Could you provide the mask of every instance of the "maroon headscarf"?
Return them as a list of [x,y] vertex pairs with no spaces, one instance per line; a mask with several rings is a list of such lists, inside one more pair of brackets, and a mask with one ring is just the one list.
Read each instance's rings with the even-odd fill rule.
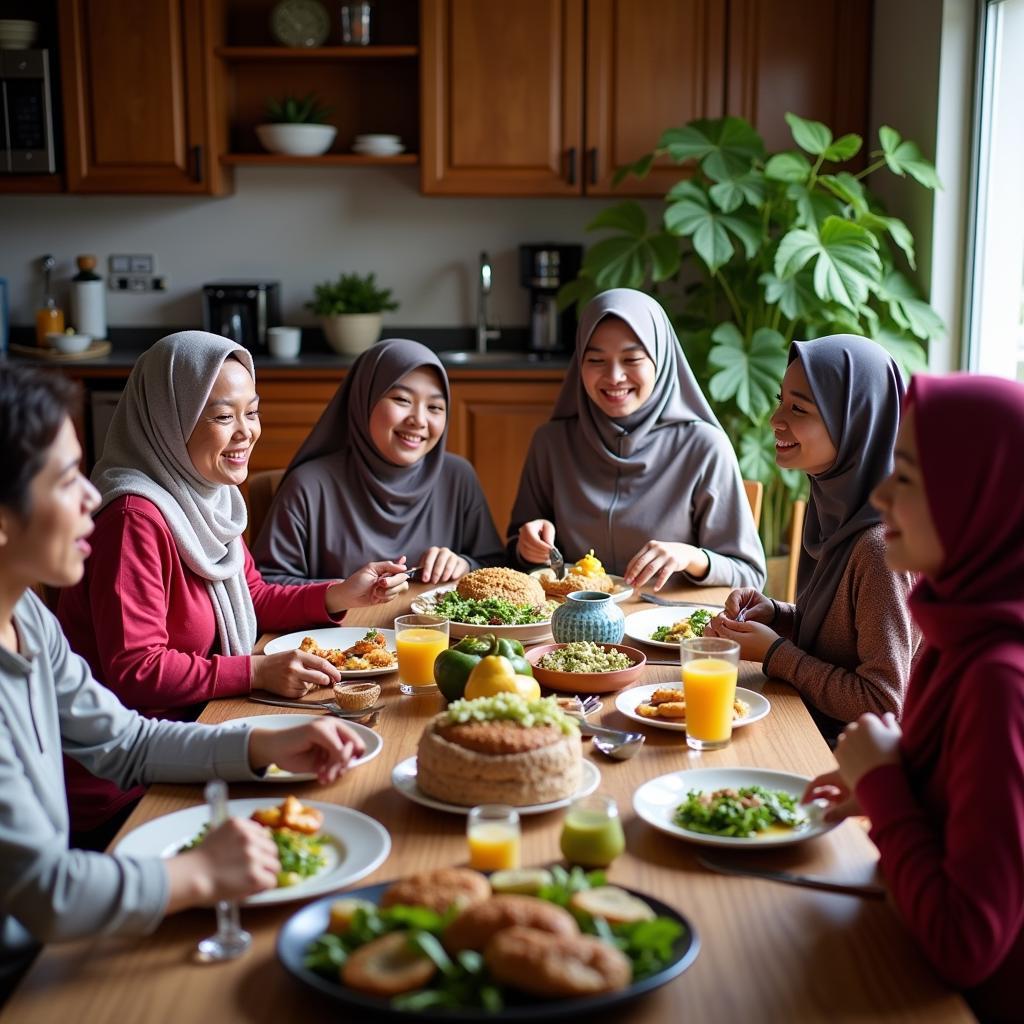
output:
[[944,550],[944,563],[935,578],[923,577],[910,596],[910,609],[927,643],[912,675],[905,707],[903,746],[915,772],[925,772],[938,755],[949,702],[955,689],[949,682],[984,649],[1008,641],[1015,644],[1022,672],[1024,660],[1024,385],[1010,380],[968,374],[916,375],[912,381],[904,408],[913,410],[918,456],[930,512]]

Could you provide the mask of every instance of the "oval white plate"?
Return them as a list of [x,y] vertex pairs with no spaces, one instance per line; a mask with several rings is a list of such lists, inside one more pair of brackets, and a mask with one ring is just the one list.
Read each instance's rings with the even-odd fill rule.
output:
[[690,790],[710,792],[727,787],[738,788],[744,786],[759,785],[769,789],[783,790],[800,798],[810,778],[794,774],[755,768],[709,768],[679,771],[654,778],[640,786],[634,793],[633,806],[638,816],[658,830],[697,844],[734,848],[757,848],[789,846],[817,837],[831,830],[835,825],[812,820],[806,827],[782,833],[774,833],[746,838],[717,836],[690,831],[675,824],[673,818],[676,808],[684,802]]
[[[626,583],[624,577],[617,575],[609,574],[609,578],[613,581],[617,589],[610,595],[615,602],[623,602],[628,600],[634,595],[634,589]],[[550,569],[543,568],[531,571],[531,576],[540,580],[543,574],[552,572]],[[559,598],[552,598],[556,600]]]
[[[552,638],[550,618],[540,622],[521,625],[499,625],[462,623],[450,620],[450,636],[455,637],[489,634],[517,640],[524,644],[538,643]],[[411,602],[412,610],[420,614],[434,614],[433,600],[455,589],[454,585],[445,585],[424,592]]]
[[724,610],[722,606],[716,606],[708,604],[695,604],[691,606],[665,607],[657,607],[627,615],[624,624],[625,635],[637,641],[658,647],[679,651],[679,641],[670,642],[653,640],[650,635],[660,626],[666,625],[670,626],[703,608],[715,615]]
[[[316,716],[301,714],[271,714],[232,719],[227,724],[244,724],[254,728],[283,729],[304,724]],[[361,725],[357,722],[345,722],[346,726],[356,733],[364,742],[366,754],[351,763],[348,770],[367,763],[380,753],[384,744],[383,738],[373,730]],[[261,781],[277,783],[290,783],[317,779],[315,773],[294,773],[274,767],[274,770],[267,773]]]
[[[410,800],[427,807],[456,814],[468,815],[469,807],[444,802],[424,794],[418,787],[416,781],[417,758],[413,756],[406,759],[395,766],[392,773],[392,783],[401,794]],[[515,807],[520,815],[535,815],[568,806],[571,801],[594,792],[600,784],[601,776],[599,768],[584,757],[582,764],[581,785],[572,796],[553,802]]]
[[[331,627],[298,631],[280,636],[268,642],[264,649],[264,653],[271,654],[297,649],[306,636],[313,638],[320,647],[327,649],[347,649],[363,638],[372,627]],[[379,668],[364,670],[339,670],[343,678],[354,678],[378,676],[397,671],[397,664],[391,668]],[[385,638],[387,648],[391,653],[395,653],[395,635],[393,629],[377,629]]]
[[[685,732],[685,724],[666,719],[644,717],[635,711],[637,704],[646,702],[655,690],[674,685],[669,683],[659,684],[647,684],[626,689],[617,695],[615,705],[620,712],[639,723],[669,730]],[[749,704],[750,712],[745,718],[733,720],[733,729],[751,724],[767,716],[771,708],[769,700],[755,691],[737,687],[735,697]]]
[[[242,903],[247,906],[283,903],[312,897],[340,889],[366,876],[382,864],[389,854],[391,846],[390,834],[378,821],[360,812],[333,804],[305,801],[305,805],[319,809],[325,816],[321,832],[332,840],[326,849],[327,865],[321,872],[293,886],[265,891],[250,897]],[[121,855],[168,858],[193,839],[209,820],[209,810],[205,804],[184,809],[144,823],[121,840],[114,852]],[[230,800],[228,809],[231,816],[247,818],[256,810],[274,805],[271,798]]]

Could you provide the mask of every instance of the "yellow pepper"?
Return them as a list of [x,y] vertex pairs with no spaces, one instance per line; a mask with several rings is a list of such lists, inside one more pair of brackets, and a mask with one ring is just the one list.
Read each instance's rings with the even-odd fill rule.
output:
[[575,570],[582,575],[592,577],[604,574],[603,563],[595,556],[594,549],[590,549],[588,553],[577,561],[575,565]]
[[518,675],[512,663],[508,658],[498,655],[487,655],[475,666],[470,674],[465,690],[464,697],[468,700],[493,696],[501,692],[517,693],[528,701],[540,698],[540,686],[532,676]]

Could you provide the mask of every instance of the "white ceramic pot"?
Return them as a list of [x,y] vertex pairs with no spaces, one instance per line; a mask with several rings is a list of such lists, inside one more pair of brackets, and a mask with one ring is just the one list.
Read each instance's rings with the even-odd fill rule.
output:
[[83,352],[90,347],[92,340],[92,335],[81,333],[68,334],[63,332],[53,332],[46,335],[51,347],[64,354],[75,354]]
[[358,355],[372,346],[378,339],[381,333],[382,317],[381,313],[368,313],[364,314],[346,314],[319,318],[329,345],[335,352],[345,355]]
[[268,151],[288,155],[321,155],[329,149],[334,140],[337,130],[333,125],[310,124],[282,124],[258,124],[255,129],[260,142]]

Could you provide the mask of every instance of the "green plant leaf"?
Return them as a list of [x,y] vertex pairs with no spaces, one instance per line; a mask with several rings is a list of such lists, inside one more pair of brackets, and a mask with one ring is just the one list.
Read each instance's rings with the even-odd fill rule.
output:
[[829,128],[821,122],[806,120],[792,113],[785,113],[785,119],[791,130],[794,140],[800,148],[815,156],[823,155],[832,143],[833,136]]
[[581,273],[576,279],[567,283],[560,288],[557,294],[557,303],[559,311],[563,311],[575,303],[579,310],[599,292],[599,288],[591,277]]
[[784,279],[795,274],[812,260],[814,265],[814,287],[819,298],[835,301],[852,310],[867,301],[869,286],[881,276],[881,263],[876,250],[878,242],[870,232],[860,226],[837,217],[828,217],[818,233],[802,228],[792,230],[780,241],[775,258],[775,272],[777,277]]
[[657,283],[667,280],[677,274],[681,265],[681,256],[678,241],[674,236],[664,233],[659,233],[648,238],[648,247],[650,255],[651,273],[652,280]]
[[754,170],[735,178],[716,183],[710,187],[709,192],[713,202],[725,213],[733,212],[745,202],[756,208],[762,206],[766,193],[766,186],[763,173]]
[[758,480],[767,485],[779,472],[775,459],[774,434],[767,426],[759,429],[747,429],[740,438],[737,455],[742,476],[746,479]]
[[666,209],[664,215],[665,226],[670,233],[691,238],[696,252],[712,274],[729,261],[735,251],[729,234],[741,240],[748,258],[753,258],[761,246],[763,239],[760,223],[735,215],[720,213],[712,208],[708,195],[688,181],[674,187],[672,193],[686,197],[673,202]]
[[606,229],[622,231],[634,237],[642,237],[647,231],[647,219],[645,211],[636,201],[624,201],[601,211],[587,226],[587,231]]
[[589,249],[584,260],[584,268],[592,277],[599,290],[616,287],[640,288],[644,282],[645,270],[644,252],[646,245],[645,240],[627,236],[621,236],[602,240]]
[[903,140],[897,131],[888,126],[882,126],[879,131],[879,137],[885,162],[891,171],[900,176],[910,175],[921,184],[930,189],[937,189],[942,187],[934,165],[922,155],[916,143],[908,140]]
[[768,179],[786,182],[803,183],[809,179],[811,172],[811,166],[803,155],[795,152],[785,152],[770,157],[765,166],[764,174]]
[[945,324],[929,304],[920,298],[912,283],[902,274],[897,271],[891,271],[876,285],[875,292],[888,306],[890,314],[898,326],[926,342],[939,337],[945,333]]
[[379,312],[399,309],[399,304],[393,300],[391,290],[377,287],[375,274],[371,273],[363,277],[357,274],[342,274],[336,282],[324,282],[314,286],[314,298],[312,302],[306,303],[306,307],[321,316]]
[[634,163],[623,166],[617,169],[613,176],[612,183],[614,187],[618,186],[625,178],[631,174],[641,179],[645,178],[649,172],[656,155],[655,153],[649,153],[635,161]]
[[754,162],[762,156],[764,149],[763,141],[750,124],[741,118],[728,117],[720,120],[698,119],[682,127],[666,131],[659,140],[658,149],[666,151],[675,162],[680,163],[690,159],[698,159],[705,173],[716,182],[741,175],[751,168]]
[[842,203],[832,195],[817,189],[810,189],[804,184],[792,183],[786,186],[785,196],[796,204],[797,214],[795,220],[797,225],[817,229],[829,217],[844,217],[844,208]]
[[897,218],[887,216],[866,210],[856,218],[856,222],[878,234],[888,232],[893,241],[903,252],[911,269],[916,268],[913,236],[906,224]]
[[825,150],[823,155],[825,159],[831,162],[843,162],[853,157],[861,148],[863,142],[862,137],[856,134],[850,133],[844,135],[837,139]]
[[883,324],[872,336],[877,343],[883,346],[900,366],[906,380],[913,374],[927,369],[927,351],[917,339],[901,331],[894,324]]
[[846,172],[842,172],[834,175],[822,175],[818,177],[818,182],[841,201],[847,204],[856,212],[867,212],[869,208],[864,185],[854,176]]
[[712,333],[713,345],[708,356],[709,365],[720,369],[709,381],[709,393],[718,402],[734,399],[740,410],[755,422],[772,408],[775,391],[786,368],[786,341],[778,331],[763,327],[756,330],[748,344],[734,323],[722,323]]
[[808,267],[800,272],[784,280],[771,273],[763,273],[758,280],[764,289],[765,301],[771,305],[778,305],[783,315],[790,320],[807,320],[819,315],[824,305],[814,292],[812,272]]

